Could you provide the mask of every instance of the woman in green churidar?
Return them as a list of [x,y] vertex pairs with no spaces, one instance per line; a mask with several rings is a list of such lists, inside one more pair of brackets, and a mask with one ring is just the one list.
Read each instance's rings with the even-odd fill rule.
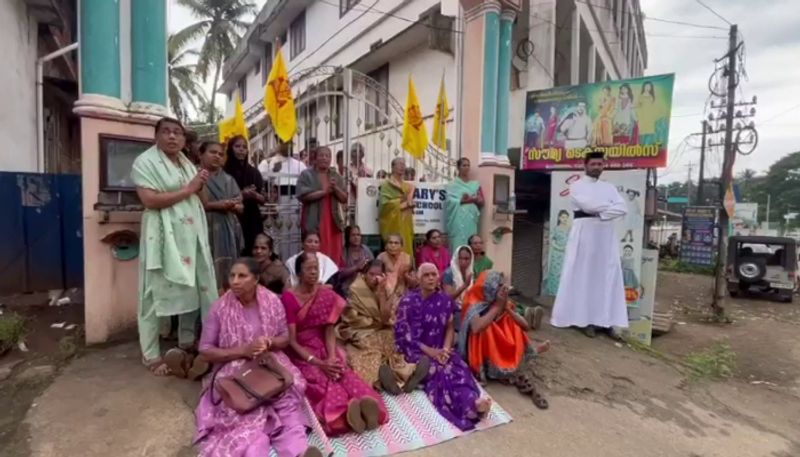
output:
[[384,243],[387,243],[390,235],[399,234],[402,239],[402,250],[413,258],[414,219],[413,215],[414,203],[413,198],[415,186],[404,180],[406,166],[404,158],[399,157],[392,160],[391,165],[391,175],[380,185],[379,212],[379,225],[381,237]]
[[447,201],[446,199],[447,232],[450,245],[450,252],[455,252],[456,248],[467,244],[469,237],[477,233],[481,210],[484,204],[484,198],[478,181],[469,181],[470,163],[469,159],[461,157],[457,162],[458,176],[446,188]]
[[184,145],[184,129],[179,120],[164,117],[156,125],[156,145],[139,155],[133,164],[131,176],[136,186],[137,195],[145,208],[142,216],[139,267],[138,331],[144,364],[156,375],[168,375],[172,371],[161,356],[159,344],[159,317],[179,315],[179,346],[184,349],[190,349],[195,344],[198,315],[204,316],[218,296],[209,243],[208,230],[201,191],[210,177],[207,170],[197,170],[181,151]]
[[209,177],[204,190],[207,196],[205,203],[206,215],[208,221],[210,245],[216,274],[217,284],[223,290],[228,289],[228,276],[233,263],[238,257],[243,247],[243,234],[237,215],[242,214],[243,208],[241,192],[235,180],[223,170],[224,156],[222,145],[216,142],[203,142],[199,148],[199,156],[202,168],[208,171]]
[[473,278],[477,278],[481,272],[491,270],[494,266],[492,261],[485,254],[483,241],[479,235],[475,234],[469,237],[468,242],[469,247],[471,248],[474,256],[474,274]]

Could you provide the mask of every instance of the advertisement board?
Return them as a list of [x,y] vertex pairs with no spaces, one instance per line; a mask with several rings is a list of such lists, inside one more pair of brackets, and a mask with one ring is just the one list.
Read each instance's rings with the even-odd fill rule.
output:
[[[616,220],[616,229],[619,240],[620,254],[626,291],[626,301],[629,307],[638,307],[642,291],[641,280],[642,247],[644,223],[644,202],[646,191],[646,170],[628,170],[604,172],[601,179],[613,184],[628,205],[628,212],[626,216]],[[543,295],[555,296],[558,290],[565,251],[573,218],[573,209],[570,201],[569,190],[570,185],[585,176],[582,172],[557,171],[552,173],[548,257],[544,278]]]
[[[437,229],[445,233],[445,204],[446,196],[445,183],[414,182],[411,184],[415,186],[414,197],[415,206],[414,213],[414,234],[423,234],[432,229]],[[363,235],[380,235],[379,219],[379,197],[381,180],[368,178],[359,178],[357,186],[356,213],[356,223],[361,229]]]
[[681,237],[680,260],[684,263],[700,266],[714,266],[714,235],[717,213],[716,207],[704,207],[694,206],[685,208],[684,213]]
[[606,154],[608,168],[648,168],[663,167],[667,165],[667,148],[674,76],[670,74],[631,79],[610,81],[527,92],[523,149],[521,168],[527,170],[577,169],[583,166],[582,160],[587,150],[594,148],[603,150]]

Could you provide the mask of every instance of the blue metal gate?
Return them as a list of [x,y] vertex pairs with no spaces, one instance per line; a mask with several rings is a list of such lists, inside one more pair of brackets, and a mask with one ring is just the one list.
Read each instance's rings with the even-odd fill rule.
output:
[[0,294],[42,291],[83,286],[83,249],[81,176],[76,175],[0,172]]

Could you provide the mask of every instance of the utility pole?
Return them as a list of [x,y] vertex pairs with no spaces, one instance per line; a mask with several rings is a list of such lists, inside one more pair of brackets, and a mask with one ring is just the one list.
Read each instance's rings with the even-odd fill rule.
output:
[[727,68],[726,125],[724,143],[724,157],[721,181],[721,195],[722,209],[719,215],[719,233],[717,263],[715,278],[715,292],[712,307],[717,321],[727,321],[725,314],[725,297],[727,292],[726,273],[729,227],[729,217],[725,208],[725,195],[731,184],[733,166],[737,150],[733,142],[734,114],[737,79],[736,75],[737,71],[738,27],[734,23],[730,28],[729,37],[729,45],[727,57],[728,61]]
[[708,124],[706,120],[702,120],[702,130],[701,137],[702,139],[701,148],[699,170],[698,187],[697,192],[697,196],[696,205],[704,205],[704,181],[706,142],[706,135],[708,127]]
[[688,172],[687,175],[687,194],[686,196],[687,200],[687,205],[688,207],[691,203],[692,177],[692,173],[694,165],[694,163],[690,162],[687,165]]

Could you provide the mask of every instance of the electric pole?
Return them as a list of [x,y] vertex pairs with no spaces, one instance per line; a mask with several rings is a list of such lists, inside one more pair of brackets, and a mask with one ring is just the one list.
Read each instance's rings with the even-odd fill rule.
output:
[[688,172],[687,175],[687,196],[686,194],[687,201],[686,205],[688,206],[692,200],[691,201],[692,179],[692,173],[694,165],[694,163],[690,162],[687,165]]
[[722,209],[719,214],[719,233],[717,263],[715,278],[715,292],[712,307],[714,314],[718,321],[725,321],[725,297],[727,292],[726,273],[729,229],[729,216],[725,208],[725,195],[731,185],[733,166],[737,150],[733,143],[734,116],[737,76],[738,26],[735,24],[730,26],[729,39],[729,45],[727,57],[727,93],[725,101],[727,105],[725,120],[724,157],[721,181],[721,195]]
[[707,121],[703,119],[702,124],[702,130],[701,137],[702,139],[701,148],[699,170],[698,186],[696,204],[700,206],[704,205],[704,181],[706,142],[706,135],[708,127]]

